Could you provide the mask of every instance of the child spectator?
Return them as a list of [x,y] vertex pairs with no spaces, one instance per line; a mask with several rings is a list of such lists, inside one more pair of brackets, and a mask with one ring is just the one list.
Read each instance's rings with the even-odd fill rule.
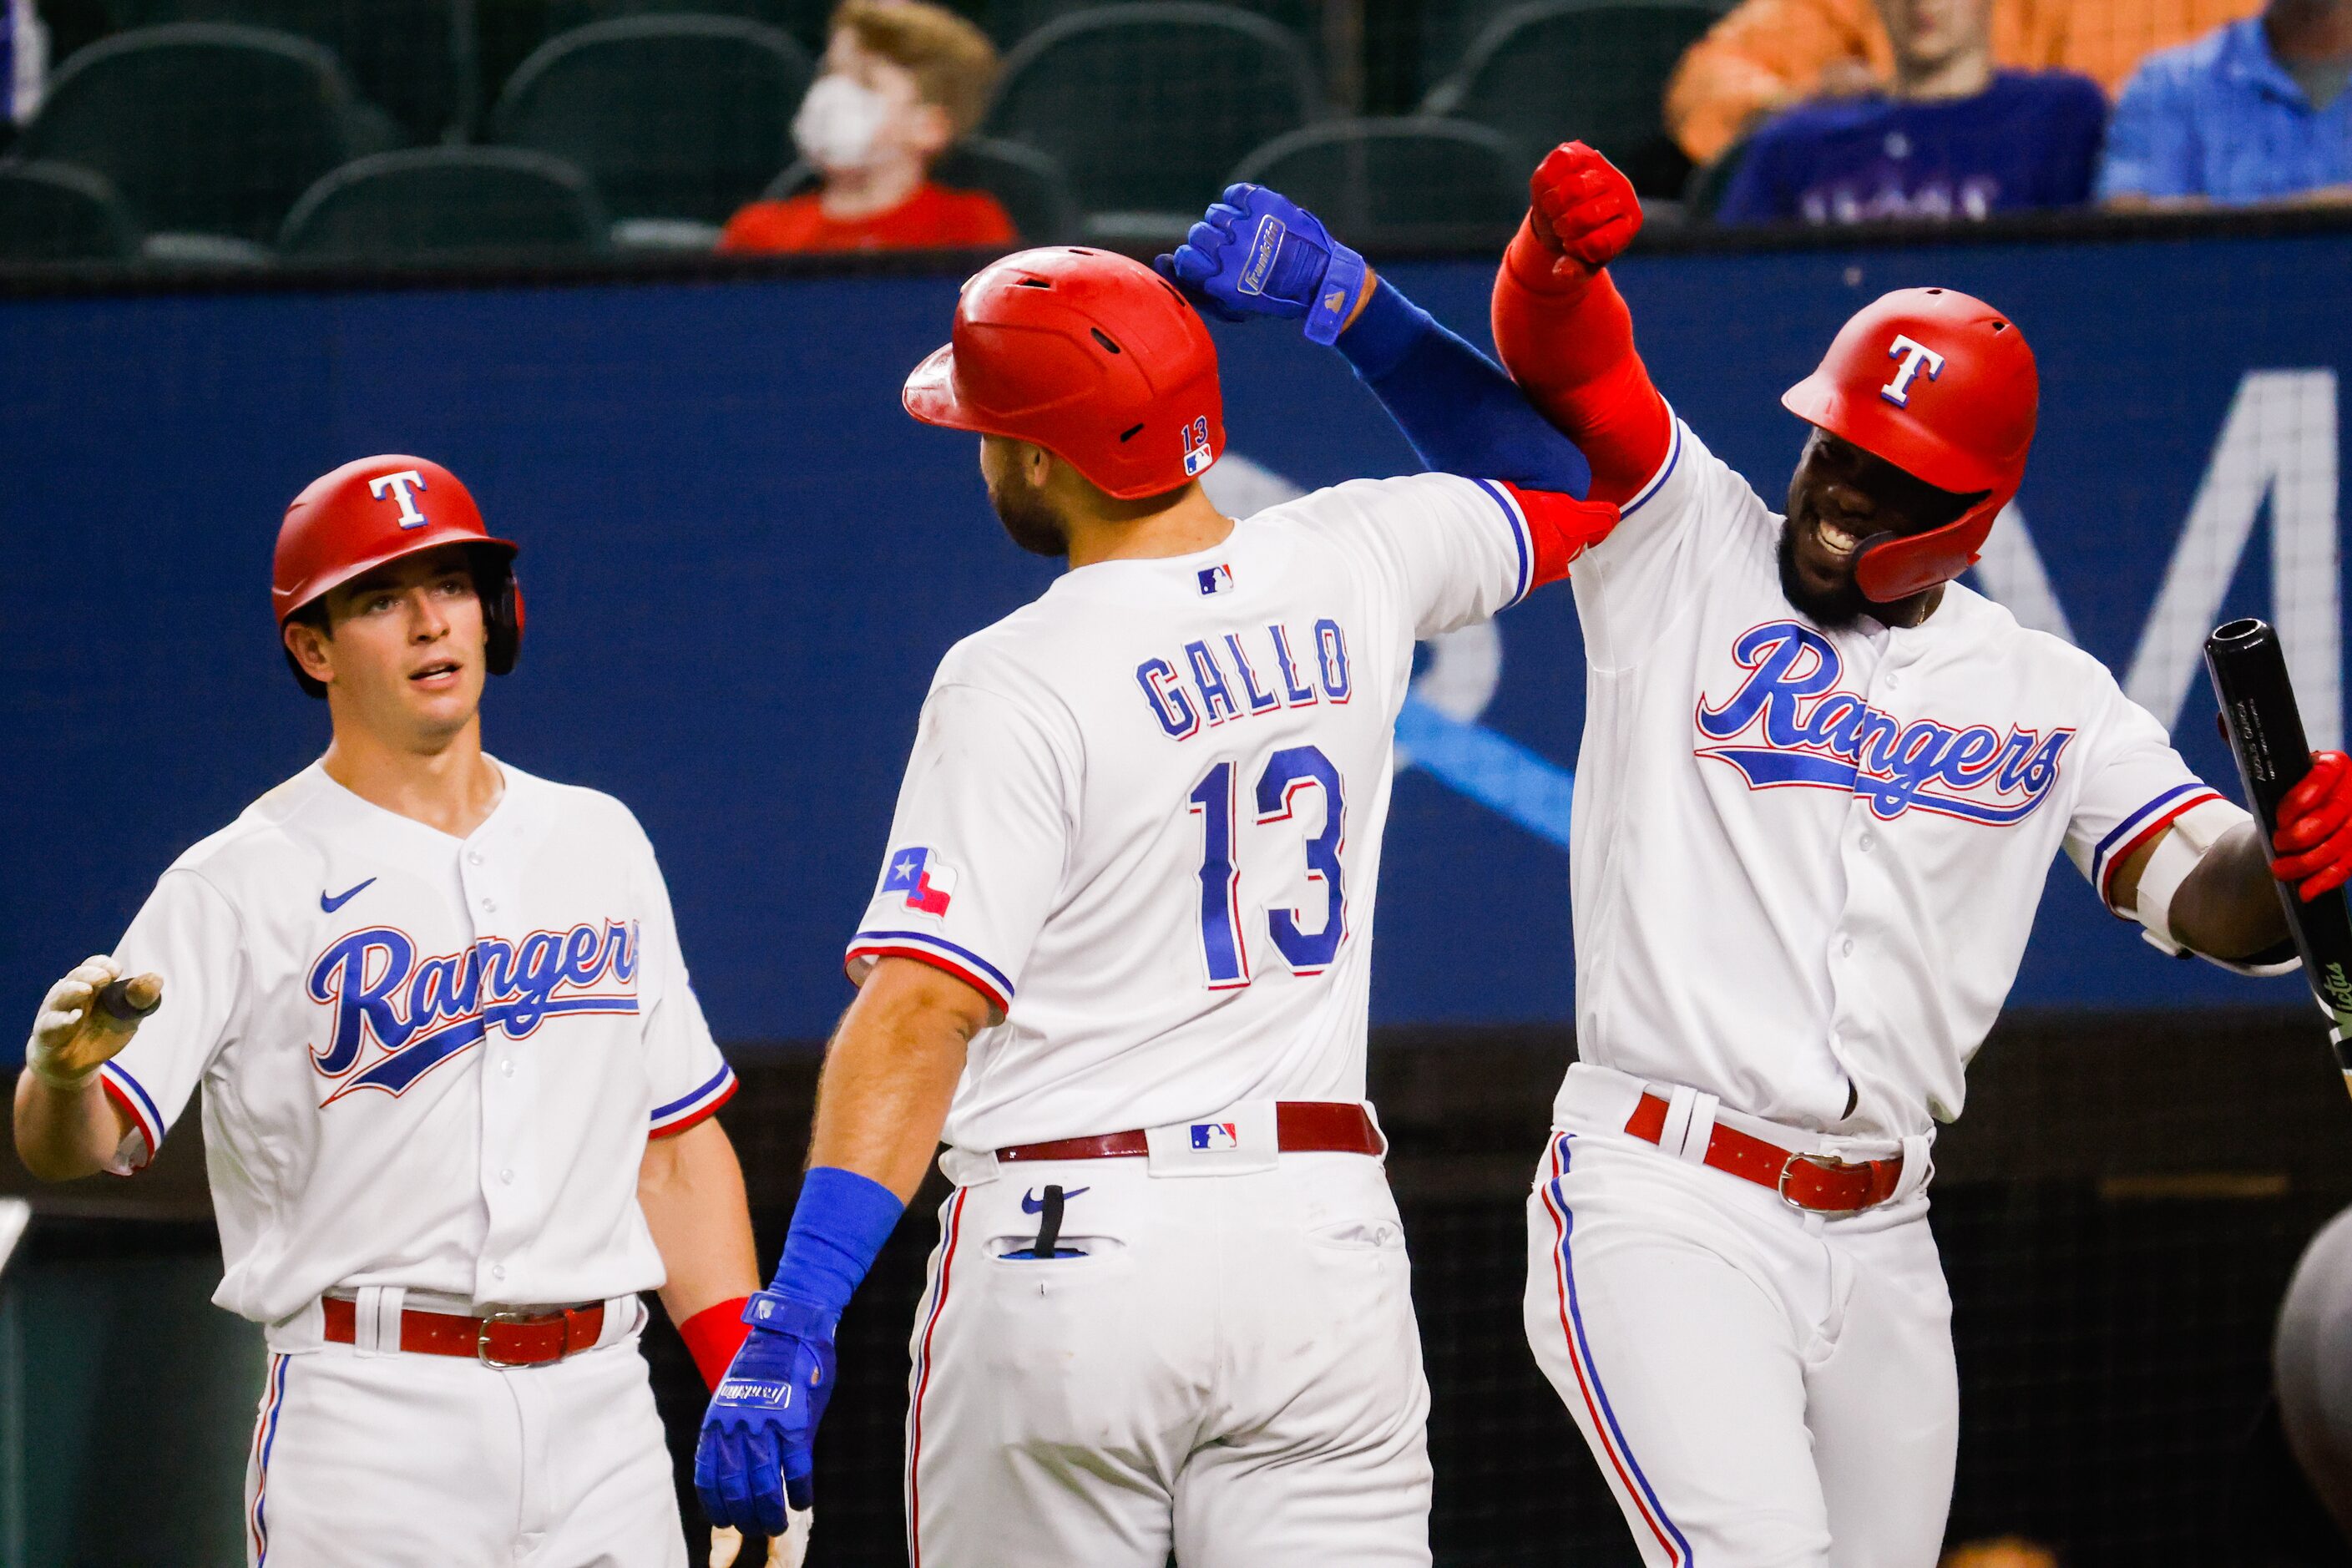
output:
[[[1780,110],[1820,98],[1847,97],[1880,89],[1894,74],[1892,44],[1871,0],[1742,0],[1685,55],[1668,86],[1665,106],[1667,129],[1695,163],[1710,163],[1744,134]],[[2017,69],[2063,68],[2085,74],[2112,94],[2147,53],[2191,40],[2217,26],[2257,13],[2263,0],[1995,0],[1991,29],[1994,62]]]
[[2352,0],[2273,0],[2263,16],[2229,25],[2196,42],[2151,57],[2127,84],[2117,104],[2097,189],[2104,203],[2114,208],[2182,207],[2277,202],[2352,202]]
[[719,248],[731,251],[805,252],[1013,245],[1016,232],[1003,206],[988,193],[950,190],[929,180],[930,164],[953,142],[977,126],[998,65],[992,46],[974,25],[947,9],[918,0],[845,0],[834,15],[823,69],[793,121],[795,143],[822,178],[817,189],[778,201],[755,202],[738,212],[726,227]]
[[1991,0],[1878,0],[1894,51],[1895,83],[1886,93],[1799,108],[1772,121],[1755,136],[1715,216],[1726,224],[1783,221],[1837,224],[1895,218],[1981,219],[2000,212],[2080,205],[2089,199],[2107,106],[2095,82],[2070,72],[1995,71],[1990,39]]

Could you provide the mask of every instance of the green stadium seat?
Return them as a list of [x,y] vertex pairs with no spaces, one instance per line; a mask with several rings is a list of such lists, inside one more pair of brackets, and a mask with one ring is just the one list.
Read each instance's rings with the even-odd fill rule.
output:
[[1428,119],[1379,119],[1325,122],[1288,133],[1255,151],[1233,171],[1227,183],[1247,181],[1270,186],[1315,212],[1340,237],[1360,248],[1405,249],[1470,245],[1485,247],[1507,241],[1528,206],[1527,170],[1517,144],[1491,128],[1465,121]]
[[106,0],[106,9],[119,27],[132,28],[186,22],[232,23],[270,28],[309,38],[334,51],[360,95],[391,113],[405,132],[404,140],[425,142],[460,138],[469,129],[477,97],[471,0]]
[[838,0],[548,0],[547,12],[550,33],[570,30],[597,22],[640,16],[696,14],[735,17],[761,23],[788,33],[814,53],[823,48],[826,25]]
[[[1066,177],[1052,157],[1026,145],[975,137],[950,148],[933,167],[933,179],[950,188],[988,191],[1007,210],[1023,245],[1044,245],[1073,241],[1083,233],[1083,219]],[[762,195],[766,199],[780,200],[814,187],[819,177],[815,169],[803,161],[785,170]]]
[[1697,226],[1711,223],[1747,153],[1750,138],[1741,138],[1709,163],[1694,168],[1682,194],[1682,203],[1687,221]]
[[1037,147],[1066,168],[1093,237],[1160,240],[1181,233],[1222,187],[1223,177],[1251,150],[1314,119],[1318,107],[1315,74],[1303,46],[1286,29],[1233,6],[1176,0],[1139,0],[1067,16],[1032,33],[1010,53],[985,128],[989,135]]
[[1663,124],[1663,92],[1676,60],[1717,18],[1716,7],[1696,0],[1540,0],[1502,14],[1475,39],[1459,69],[1424,100],[1423,112],[1486,123],[1515,139],[1531,163],[1558,142],[1579,138],[1598,148],[1626,172],[1643,195],[1676,197],[1689,173],[1689,163],[1667,136]]
[[100,174],[68,164],[13,161],[0,162],[0,261],[14,263],[135,259],[140,250],[137,226],[110,183]]
[[151,233],[188,231],[268,241],[300,194],[329,169],[397,143],[397,132],[383,115],[356,100],[333,54],[314,42],[278,32],[234,25],[191,22],[121,34],[79,51],[56,79],[16,147],[22,157],[78,164],[109,178],[140,225]]
[[424,259],[495,253],[590,253],[606,246],[608,220],[589,178],[574,167],[544,153],[512,148],[481,147],[399,151],[362,159],[327,174],[295,205],[279,237],[279,249],[288,256],[354,261]]
[[[1010,48],[1041,26],[1069,16],[1111,5],[1140,3],[1144,0],[977,0],[976,18],[1001,47]],[[1319,52],[1324,7],[1315,0],[1222,0],[1233,7],[1260,16],[1292,32],[1312,52]],[[971,12],[971,5],[957,7]]]
[[[1499,16],[1527,4],[1528,0],[1451,0],[1447,3],[1420,5],[1415,26],[1423,91],[1454,73],[1473,45]],[[1738,0],[1700,0],[1717,17],[1731,9]]]
[[524,61],[501,93],[491,117],[494,141],[534,149],[568,161],[588,174],[623,233],[661,226],[715,226],[754,195],[793,155],[789,123],[814,74],[808,55],[784,32],[742,18],[684,15],[638,16],[593,24],[551,39]]

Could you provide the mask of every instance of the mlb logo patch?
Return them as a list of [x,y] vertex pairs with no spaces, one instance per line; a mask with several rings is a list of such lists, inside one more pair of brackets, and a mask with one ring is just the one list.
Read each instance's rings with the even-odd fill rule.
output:
[[1203,415],[1195,418],[1184,430],[1184,470],[1188,477],[1195,477],[1213,462],[1214,457],[1210,439],[1208,421]]
[[882,893],[903,893],[908,909],[934,915],[943,915],[949,910],[957,881],[957,872],[927,847],[916,847],[898,850],[892,858],[883,884]]
[[1193,1123],[1190,1129],[1192,1147],[1197,1151],[1214,1152],[1236,1149],[1239,1143],[1236,1123],[1232,1122]]
[[1221,564],[1200,570],[1197,574],[1200,591],[1204,597],[1230,590],[1233,585],[1233,575],[1229,565]]

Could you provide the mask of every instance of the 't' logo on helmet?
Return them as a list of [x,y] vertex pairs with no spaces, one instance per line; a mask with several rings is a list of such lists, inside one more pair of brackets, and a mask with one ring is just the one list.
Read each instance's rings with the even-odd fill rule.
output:
[[1887,352],[1887,359],[1902,358],[1902,363],[1891,381],[1880,389],[1880,396],[1900,408],[1907,405],[1912,383],[1924,366],[1929,380],[1934,381],[1940,376],[1946,363],[1945,356],[1903,334],[1896,334]]
[[402,510],[398,526],[404,531],[425,526],[429,520],[415,507],[411,489],[425,490],[428,486],[419,470],[409,469],[371,479],[368,487],[371,497],[379,500],[385,499],[388,489]]

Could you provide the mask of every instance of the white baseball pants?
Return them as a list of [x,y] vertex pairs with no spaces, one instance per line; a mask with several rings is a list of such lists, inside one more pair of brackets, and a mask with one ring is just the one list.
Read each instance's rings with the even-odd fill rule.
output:
[[[1274,1168],[1245,1173],[1155,1178],[1141,1157],[1003,1165],[995,1179],[960,1187],[941,1207],[941,1232],[912,1337],[907,1489],[912,1568],[1163,1568],[1171,1550],[1186,1568],[1427,1568],[1431,1473],[1424,1439],[1428,1403],[1402,1227],[1379,1161],[1357,1154],[1284,1154]],[[1057,1258],[1008,1257],[1035,1250],[1045,1186],[1066,1194]]]
[[456,1357],[399,1352],[363,1354],[339,1343],[296,1354],[272,1353],[247,1468],[246,1522],[249,1568],[683,1568],[687,1558],[668,1453],[635,1334],[547,1365],[500,1370]]
[[1575,1419],[1651,1568],[1933,1568],[1942,1542],[1957,1459],[1958,1392],[1949,1327],[1950,1302],[1920,1192],[1853,1217],[1828,1220],[1788,1208],[1771,1191],[1616,1132],[1553,1131],[1530,1197],[1526,1325],[1536,1357]]

